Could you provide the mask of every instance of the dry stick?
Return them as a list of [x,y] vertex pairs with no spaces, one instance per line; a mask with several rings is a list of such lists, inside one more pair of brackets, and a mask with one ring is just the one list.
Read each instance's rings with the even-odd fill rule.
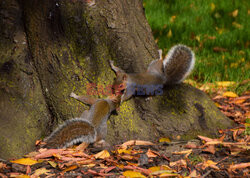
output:
[[205,178],[207,176],[211,173],[211,170],[207,171],[202,177],[201,175],[201,178]]

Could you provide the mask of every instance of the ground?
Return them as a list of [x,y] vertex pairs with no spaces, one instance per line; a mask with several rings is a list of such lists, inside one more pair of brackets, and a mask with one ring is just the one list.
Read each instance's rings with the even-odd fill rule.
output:
[[225,87],[221,87],[213,93],[210,93],[219,109],[229,117],[228,119],[233,119],[237,125],[236,127],[218,131],[222,137],[212,139],[207,137],[197,135],[197,139],[188,141],[176,140],[170,140],[167,138],[160,138],[158,142],[153,143],[148,141],[134,140],[126,142],[121,145],[117,145],[104,149],[91,147],[91,145],[86,148],[87,144],[82,144],[76,147],[65,149],[39,149],[17,160],[0,160],[0,176],[5,177],[14,177],[18,176],[25,177],[52,177],[56,176],[69,177],[83,177],[87,176],[102,177],[106,176],[115,177],[196,177],[248,177],[250,164],[249,159],[249,142],[250,138],[249,133],[250,132],[249,121],[245,118],[249,117],[250,93],[246,92],[239,96],[234,93],[225,91]]

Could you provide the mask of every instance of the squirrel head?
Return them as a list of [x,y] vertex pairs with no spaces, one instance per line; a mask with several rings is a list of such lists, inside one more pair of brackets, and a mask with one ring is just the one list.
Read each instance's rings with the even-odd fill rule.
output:
[[122,103],[123,99],[122,99],[125,92],[127,86],[126,85],[128,77],[128,74],[127,74],[121,69],[115,66],[114,67],[113,61],[110,60],[110,65],[111,67],[114,71],[116,75],[116,77],[114,81],[112,87],[113,85],[113,93],[116,97],[120,97],[120,100]]

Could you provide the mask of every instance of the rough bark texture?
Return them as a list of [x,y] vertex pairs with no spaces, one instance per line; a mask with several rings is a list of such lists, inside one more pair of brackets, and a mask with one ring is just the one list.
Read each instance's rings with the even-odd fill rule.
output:
[[[109,67],[108,60],[113,59],[118,66],[129,72],[139,72],[145,70],[149,62],[158,57],[156,45],[145,17],[141,0],[134,0],[96,1],[94,6],[89,6],[84,0],[42,0],[0,0],[0,58],[0,113],[0,157],[5,158],[17,157],[33,149],[35,140],[47,135],[52,129],[65,120],[79,116],[87,107],[70,98],[69,94],[73,91],[79,94],[86,94],[86,83],[94,83],[102,85],[112,84],[114,74]],[[175,137],[179,135],[184,139],[194,138],[197,134],[210,135],[215,135],[218,128],[225,128],[230,126],[231,122],[219,112],[209,98],[202,92],[190,86],[180,85],[164,89],[164,96],[157,96],[148,101],[143,98],[135,98],[122,104],[117,116],[112,116],[109,122],[107,142],[115,143],[136,138],[154,140],[161,136]],[[104,97],[100,93],[97,97]]]

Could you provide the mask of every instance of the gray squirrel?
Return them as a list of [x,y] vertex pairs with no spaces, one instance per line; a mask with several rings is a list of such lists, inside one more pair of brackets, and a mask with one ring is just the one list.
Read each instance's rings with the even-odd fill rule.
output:
[[95,99],[88,96],[79,96],[74,93],[71,93],[70,96],[82,102],[91,106],[89,110],[85,110],[79,118],[71,119],[66,121],[62,124],[45,139],[46,145],[43,147],[52,148],[64,148],[69,147],[75,144],[83,142],[88,143],[95,143],[95,146],[100,147],[108,146],[109,145],[105,142],[105,138],[107,133],[107,120],[112,112],[119,106],[120,102],[120,95],[112,95],[105,99]]
[[[140,73],[132,73],[128,74],[118,67],[115,66],[113,61],[110,61],[110,65],[116,74],[116,78],[113,86],[119,86],[117,87],[122,93],[121,102],[128,100],[131,96],[135,94],[135,92],[141,89],[150,89],[150,93],[144,92],[145,95],[149,95],[153,92],[149,87],[156,86],[171,85],[180,83],[188,76],[194,67],[195,62],[195,58],[194,54],[191,49],[184,45],[176,45],[171,48],[168,53],[164,59],[162,57],[162,52],[160,49],[159,52],[160,58],[155,60],[150,63],[146,72]],[[155,89],[157,90],[157,86]]]
[[64,148],[82,142],[99,144],[101,146],[106,144],[105,139],[107,132],[107,121],[112,111],[119,107],[120,103],[129,99],[135,93],[129,92],[129,88],[133,86],[138,91],[138,86],[161,85],[171,85],[180,83],[188,76],[194,67],[195,57],[191,49],[184,45],[177,45],[172,47],[164,59],[162,57],[162,52],[159,51],[160,58],[155,60],[150,63],[146,72],[129,74],[114,65],[112,60],[110,62],[111,68],[116,72],[116,78],[113,84],[114,88],[114,94],[105,99],[94,99],[87,96],[78,96],[72,92],[70,96],[86,104],[91,105],[90,109],[82,114],[80,118],[73,119],[66,121],[61,125],[45,139],[46,144],[45,146],[49,148]]

